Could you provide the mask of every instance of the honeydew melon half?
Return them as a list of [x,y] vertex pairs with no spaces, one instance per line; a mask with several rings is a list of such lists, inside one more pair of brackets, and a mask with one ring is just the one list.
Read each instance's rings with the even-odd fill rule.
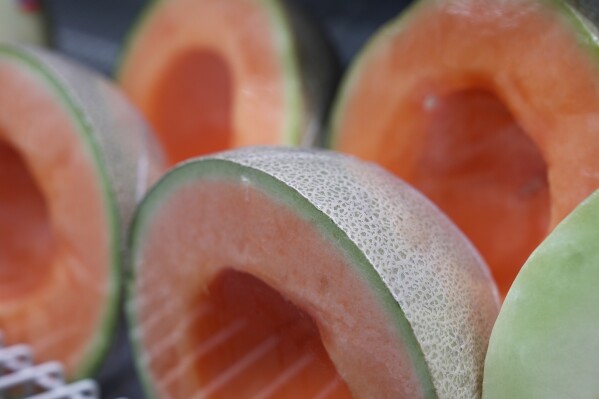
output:
[[562,398],[585,399],[599,397],[599,380],[596,375],[599,368],[599,220],[599,191],[596,191],[573,211],[543,242],[533,253],[521,270],[509,291],[493,330],[485,365],[483,398],[544,399]]
[[55,55],[35,49],[2,44],[0,51],[0,327],[9,343],[27,343],[32,346],[36,361],[57,360],[63,362],[69,379],[90,375],[99,366],[110,340],[116,317],[121,279],[119,267],[122,261],[123,231],[138,200],[163,170],[162,157],[148,132],[147,125],[116,88],[102,78]]
[[151,122],[172,164],[191,157],[234,147],[253,145],[311,145],[321,141],[321,127],[336,85],[337,73],[336,61],[321,32],[309,17],[289,0],[157,0],[152,2],[132,30],[118,73],[118,80],[125,91]]
[[172,170],[153,188],[137,211],[131,232],[132,279],[129,284],[128,311],[138,366],[150,398],[241,398],[252,397],[321,398],[473,398],[481,396],[482,369],[488,336],[498,310],[498,296],[484,264],[472,246],[443,214],[420,194],[377,166],[335,153],[293,149],[247,148],[186,162]]
[[488,263],[502,294],[506,294],[519,269],[547,234],[586,197],[599,187],[599,142],[597,138],[599,107],[599,38],[596,26],[586,16],[597,15],[599,2],[582,0],[579,9],[562,0],[420,0],[379,32],[353,64],[336,101],[330,137],[331,148],[379,163],[419,189],[448,214],[473,242]]

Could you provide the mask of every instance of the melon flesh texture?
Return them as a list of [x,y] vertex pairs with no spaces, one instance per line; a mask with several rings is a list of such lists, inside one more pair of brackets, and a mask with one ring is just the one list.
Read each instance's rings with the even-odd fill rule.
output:
[[10,45],[1,45],[0,50],[0,212],[0,327],[8,343],[26,343],[31,345],[37,361],[57,360],[62,362],[69,379],[88,375],[97,368],[107,347],[116,318],[122,224],[126,223],[136,202],[162,169],[159,156],[148,140],[146,126],[121,95],[107,83],[94,75],[47,53]]
[[119,73],[119,82],[135,104],[140,108],[154,127],[171,164],[196,156],[230,148],[251,145],[284,145],[311,144],[320,126],[332,89],[334,71],[332,58],[322,40],[298,12],[291,10],[283,1],[275,0],[258,1],[242,0],[223,2],[219,0],[172,0],[153,2],[132,33]]
[[497,297],[493,285],[479,257],[451,223],[420,195],[374,166],[330,153],[269,149],[245,149],[183,164],[161,181],[140,207],[132,229],[132,256],[134,279],[129,287],[129,311],[138,364],[150,397],[190,398],[273,397],[298,398],[434,398],[479,397],[483,362],[489,333],[497,311]]
[[599,185],[599,141],[595,138],[599,105],[599,78],[594,40],[577,15],[565,5],[556,1],[511,0],[503,1],[446,0],[436,1],[423,0],[385,28],[368,46],[351,71],[338,102],[333,124],[331,147],[376,161],[418,188],[443,209],[475,244],[489,264],[504,296],[525,259],[556,224]]
[[599,293],[599,248],[597,244],[599,220],[599,190],[580,205],[547,237],[522,268],[507,296],[493,330],[485,365],[483,399],[555,399],[560,398],[583,399],[599,397],[599,381],[596,374],[599,369]]

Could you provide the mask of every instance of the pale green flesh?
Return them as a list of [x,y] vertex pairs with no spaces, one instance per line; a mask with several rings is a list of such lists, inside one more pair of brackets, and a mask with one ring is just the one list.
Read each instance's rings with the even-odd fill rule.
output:
[[0,57],[11,60],[30,73],[40,76],[47,85],[47,89],[54,93],[64,107],[65,112],[69,113],[74,124],[78,127],[79,137],[82,141],[90,161],[93,165],[98,174],[99,182],[104,196],[103,201],[106,206],[107,210],[110,239],[111,253],[109,296],[102,311],[102,320],[100,329],[90,342],[83,361],[75,375],[68,377],[72,380],[89,377],[95,374],[99,369],[111,343],[116,326],[120,300],[121,280],[121,263],[120,245],[121,241],[120,218],[116,200],[105,169],[104,161],[94,137],[94,133],[89,127],[84,110],[81,110],[79,106],[68,91],[56,77],[40,55],[34,55],[35,50],[24,50],[20,47],[2,43],[0,47]]
[[[381,305],[387,312],[412,359],[412,366],[421,383],[423,398],[432,399],[437,397],[424,356],[407,319],[385,284],[361,251],[329,217],[315,207],[305,198],[295,190],[272,176],[253,168],[244,166],[228,160],[210,159],[202,159],[184,164],[172,170],[153,188],[143,201],[136,214],[130,231],[131,265],[131,275],[127,285],[128,296],[127,310],[131,326],[137,325],[137,316],[135,302],[135,276],[143,240],[153,214],[170,195],[176,195],[177,189],[187,182],[205,179],[227,181],[246,185],[249,184],[266,193],[273,199],[290,207],[299,215],[312,223],[333,243],[344,253],[348,260],[348,264],[368,282],[372,290],[379,297]],[[158,398],[155,387],[142,361],[142,350],[138,335],[133,326],[131,333],[137,367],[140,372],[146,393],[149,397]]]
[[599,190],[573,211],[534,252],[520,272],[506,298],[492,333],[486,360],[483,387],[483,399],[550,399],[554,398],[583,399],[599,399]]

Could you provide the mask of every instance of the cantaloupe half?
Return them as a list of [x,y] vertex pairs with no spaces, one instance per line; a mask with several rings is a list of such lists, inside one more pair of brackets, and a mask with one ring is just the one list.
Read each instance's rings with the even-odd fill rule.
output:
[[332,153],[292,149],[248,148],[187,162],[171,171],[152,190],[138,210],[132,229],[131,249],[133,278],[130,282],[128,306],[138,364],[150,398],[431,398],[472,398],[480,396],[482,369],[489,333],[496,316],[498,297],[485,265],[471,245],[442,213],[420,194],[377,166]]
[[153,125],[172,163],[194,156],[234,147],[253,145],[310,145],[318,140],[322,122],[332,95],[336,76],[335,61],[323,38],[307,17],[285,0],[163,0],[153,2],[134,29],[125,50],[118,76],[121,85]]
[[599,40],[594,25],[568,4],[558,0],[421,0],[376,35],[353,65],[336,104],[330,141],[333,148],[378,162],[422,191],[445,211],[475,244],[489,264],[502,294],[506,292],[523,263],[550,230],[578,204],[599,186]]
[[483,399],[556,399],[560,398],[587,399],[599,397],[599,380],[597,376],[599,365],[599,236],[599,190],[574,210],[546,239],[533,253],[521,270],[509,291],[493,330],[485,365]]
[[99,364],[111,337],[119,298],[122,228],[128,221],[136,203],[163,169],[156,143],[152,142],[143,119],[111,84],[90,72],[46,52],[4,44],[0,48],[0,328],[8,343],[27,343],[31,345],[37,362],[54,359],[64,363],[68,377],[75,378],[90,374]]

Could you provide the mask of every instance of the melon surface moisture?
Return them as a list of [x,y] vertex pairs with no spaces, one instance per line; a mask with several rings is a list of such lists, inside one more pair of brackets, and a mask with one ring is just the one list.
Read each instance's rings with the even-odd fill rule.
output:
[[103,79],[56,56],[42,51],[0,44],[0,326],[7,343],[29,343],[37,361],[55,360],[62,361],[70,378],[88,375],[98,366],[109,342],[115,322],[119,295],[122,229],[129,219],[135,205],[151,182],[162,172],[161,160],[142,119],[119,92]]
[[301,12],[288,1],[276,0],[165,0],[153,2],[134,29],[124,53],[118,79],[124,89],[152,123],[172,163],[194,156],[238,146],[282,144],[289,145],[312,144],[319,139],[319,132],[335,83],[335,62],[319,32]]
[[375,161],[415,186],[440,206],[472,240],[487,261],[504,296],[524,261],[548,233],[580,202],[599,186],[599,52],[595,27],[572,7],[558,0],[422,0],[382,30],[370,43],[353,65],[337,101],[332,126],[331,147]]
[[132,229],[132,279],[129,285],[128,307],[138,365],[150,398],[474,398],[480,396],[483,359],[498,306],[497,292],[478,254],[451,222],[420,194],[377,166],[332,153],[301,150],[249,148],[191,161],[174,169],[156,185],[139,208]]
[[599,368],[599,275],[599,190],[574,210],[546,239],[526,262],[509,291],[493,330],[485,366],[483,399],[555,399],[559,398],[586,399],[599,397],[599,380],[596,375]]

